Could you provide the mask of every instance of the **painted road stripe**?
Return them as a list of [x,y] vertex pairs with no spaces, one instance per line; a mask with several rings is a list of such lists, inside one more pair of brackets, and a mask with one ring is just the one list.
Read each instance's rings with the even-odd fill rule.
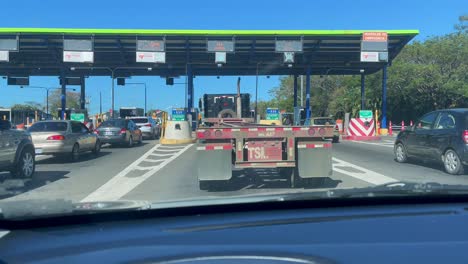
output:
[[182,149],[186,146],[177,145],[175,146],[166,145],[162,145],[157,149]]
[[[167,153],[161,154],[163,153],[159,154],[161,153],[150,153],[150,156],[164,157],[168,157],[173,155],[175,153]],[[156,149],[156,151],[159,151],[159,149]]]
[[391,145],[384,143],[374,143],[362,141],[348,140],[355,143],[363,144],[374,145],[379,146],[392,148],[394,147],[392,142],[392,145]]
[[[381,174],[367,169],[345,161],[333,157],[332,160],[337,163],[333,163],[333,171],[335,171],[358,179],[376,185],[384,184],[392,182],[397,182],[398,180]],[[360,171],[358,172],[351,172],[341,168],[337,168],[337,166],[342,167],[349,167],[353,169]]]
[[163,162],[139,177],[125,177],[128,173],[138,167],[138,164],[146,159],[154,151],[160,146],[157,145],[146,153],[141,157],[119,173],[95,191],[82,200],[82,202],[101,201],[114,201],[119,199],[134,189],[143,182],[147,179],[153,175],[190,148],[193,144],[185,146],[182,150],[177,153],[173,154],[169,157]]

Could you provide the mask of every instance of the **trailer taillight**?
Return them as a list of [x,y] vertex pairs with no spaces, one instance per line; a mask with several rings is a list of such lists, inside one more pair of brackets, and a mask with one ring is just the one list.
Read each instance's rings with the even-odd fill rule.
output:
[[206,130],[206,132],[205,130],[203,134],[204,136],[206,138],[210,136],[210,131]]
[[223,134],[221,130],[216,130],[214,134],[216,137],[221,137]]
[[325,129],[324,128],[320,128],[319,131],[319,133],[322,137],[325,133]]
[[314,128],[310,128],[308,131],[308,134],[312,136],[313,135],[315,134],[315,129]]

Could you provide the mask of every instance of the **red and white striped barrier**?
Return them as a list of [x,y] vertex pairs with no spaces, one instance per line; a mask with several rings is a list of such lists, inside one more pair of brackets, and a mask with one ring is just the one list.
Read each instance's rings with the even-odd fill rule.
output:
[[375,124],[373,119],[369,122],[369,126],[366,126],[366,121],[363,119],[358,118],[354,118],[350,120],[347,132],[349,136],[374,136],[375,134]]
[[368,125],[367,127],[365,119],[356,118],[352,118],[349,123],[347,131],[347,135],[343,137],[343,139],[352,140],[378,140],[382,139],[378,136],[375,136],[375,123],[373,119],[372,118],[369,122],[368,120]]

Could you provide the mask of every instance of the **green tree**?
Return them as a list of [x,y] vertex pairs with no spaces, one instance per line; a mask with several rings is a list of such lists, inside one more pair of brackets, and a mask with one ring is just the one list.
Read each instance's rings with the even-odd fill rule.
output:
[[[49,111],[52,116],[57,117],[58,117],[58,109],[61,108],[61,91],[59,90],[54,90],[49,93]],[[67,91],[66,94],[66,108],[73,109],[79,109],[80,107],[80,94],[76,92],[71,92]]]

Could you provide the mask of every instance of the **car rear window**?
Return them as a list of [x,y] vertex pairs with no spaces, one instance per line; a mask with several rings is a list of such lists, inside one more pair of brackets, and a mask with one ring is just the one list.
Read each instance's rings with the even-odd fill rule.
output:
[[147,123],[149,122],[148,119],[149,118],[131,118],[131,120],[135,123]]
[[314,125],[326,125],[328,123],[329,125],[333,125],[335,124],[335,120],[331,119],[314,119]]
[[30,132],[62,132],[66,131],[68,126],[67,122],[40,122],[32,125],[28,130]]
[[108,121],[104,121],[100,126],[101,127],[124,127],[125,125],[124,126],[124,121],[122,120],[106,120]]

